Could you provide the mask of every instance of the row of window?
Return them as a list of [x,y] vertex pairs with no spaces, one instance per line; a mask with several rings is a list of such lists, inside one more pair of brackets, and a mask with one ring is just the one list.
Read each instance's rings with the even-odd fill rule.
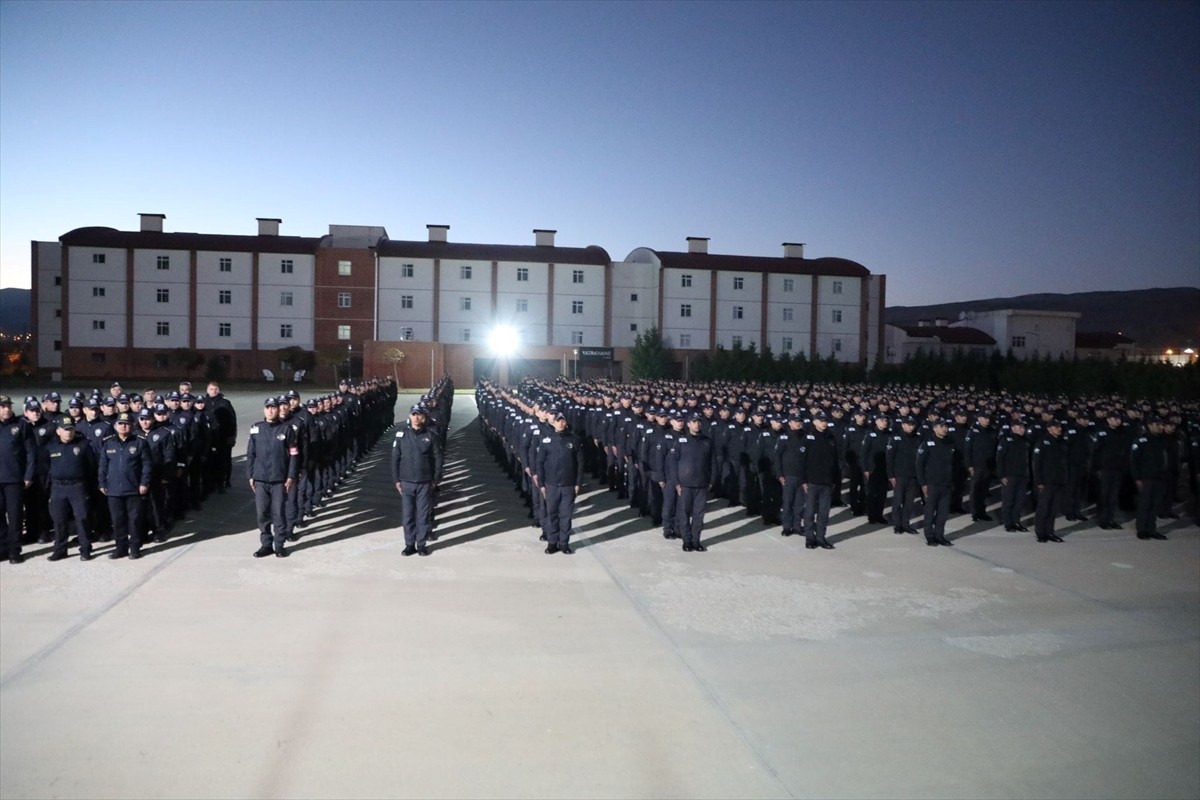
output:
[[[352,295],[350,292],[339,292],[337,296],[337,304],[339,308],[351,308]],[[170,303],[170,288],[157,288],[156,293],[156,303]],[[218,304],[227,305],[232,304],[232,290],[218,290]],[[282,291],[280,295],[280,306],[294,306],[294,293],[290,291]],[[106,287],[92,287],[92,297],[106,297]],[[411,297],[407,297],[408,303],[404,308],[412,308]]]
[[[156,269],[166,271],[171,269],[171,257],[167,255],[158,255],[156,259]],[[294,274],[294,259],[280,259],[280,274]],[[232,272],[233,259],[229,257],[221,257],[218,262],[219,272],[228,273]],[[352,274],[352,266],[349,260],[338,260],[338,275],[347,276]],[[106,264],[106,253],[92,253],[92,260],[93,264]],[[411,265],[404,265],[408,270],[405,276],[412,277]]]
[[[745,311],[744,307],[739,305],[732,306],[732,318],[736,320],[744,319]],[[692,304],[680,304],[680,317],[689,319],[692,315]],[[841,309],[831,309],[831,322],[840,324],[843,320],[843,314]],[[794,309],[791,307],[786,307],[782,309],[782,317],[783,321],[794,321]]]
[[[743,276],[734,276],[732,279],[732,286],[733,290],[738,291],[744,290],[745,286],[745,280]],[[785,292],[793,292],[795,289],[795,279],[789,277],[782,280],[782,290]],[[685,274],[680,275],[681,280],[680,285],[684,288],[692,287],[693,283],[693,274]],[[836,280],[832,282],[832,293],[840,296],[843,292],[844,283],[840,280]],[[633,302],[637,300],[636,295],[630,298]]]
[[[156,336],[171,336],[171,325],[169,321],[156,321]],[[294,338],[294,325],[285,323],[280,325],[280,338],[285,339]],[[218,327],[218,337],[230,337],[232,333],[232,324],[228,322],[219,322]],[[338,325],[338,339],[347,340],[351,338],[351,330],[349,325]],[[92,331],[106,331],[106,320],[92,320]],[[56,340],[55,350],[61,350],[61,341]],[[410,333],[407,338],[411,338],[411,329],[405,329]]]

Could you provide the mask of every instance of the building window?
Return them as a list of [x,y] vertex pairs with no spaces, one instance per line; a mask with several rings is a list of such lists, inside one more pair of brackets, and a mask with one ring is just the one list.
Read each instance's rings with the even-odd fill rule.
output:
[[351,261],[347,260],[338,260],[338,276],[347,276],[351,275]]
[[737,276],[733,278],[733,290],[744,290],[744,277]]
[[411,295],[401,295],[401,309],[412,309],[414,306],[414,297]]
[[293,305],[293,291],[282,291],[280,297],[280,306],[289,306],[289,307]]
[[680,309],[680,316],[684,318],[690,318],[692,315],[692,308],[691,304],[681,304]]
[[470,311],[472,308],[472,298],[468,296],[460,298],[460,311]]
[[782,318],[785,322],[789,321],[793,321],[794,315],[794,309],[791,307],[784,307],[782,310]]
[[733,319],[744,319],[744,306],[732,306],[732,313]]
[[635,333],[638,329],[638,324],[636,323],[631,323],[630,326],[630,331]]
[[97,264],[102,264],[106,263],[106,254],[100,253],[92,253],[92,263]]
[[461,330],[460,337],[460,341],[465,343],[471,340],[471,328],[465,328]]
[[832,309],[831,313],[832,317],[832,322],[837,323],[842,322],[842,309]]
[[681,287],[687,288],[692,286],[692,274],[683,274],[681,277]]
[[1011,340],[1011,348],[1024,348],[1026,345],[1026,337],[1022,335],[1023,336],[1013,336]]
[[289,339],[293,338],[293,324],[281,324],[280,329],[280,339]]
[[571,332],[571,343],[574,345],[583,345],[583,331],[575,330]]
[[291,259],[282,259],[280,263],[281,270],[281,274],[293,274],[294,270],[294,261]]
[[460,265],[460,280],[472,280],[472,267],[469,265]]
[[792,337],[782,337],[782,350],[785,352],[791,352],[793,348],[793,341]]
[[351,308],[351,292],[338,292],[337,303],[339,308]]
[[219,272],[226,273],[230,273],[232,270],[232,258],[224,257],[219,259]]
[[62,340],[54,340],[53,347],[54,351],[59,352],[62,350]]
[[784,278],[782,284],[783,282],[783,292],[793,292],[795,283],[793,278]]
[[92,297],[102,297],[106,296],[106,287],[93,287],[92,292]]
[[524,313],[528,312],[528,299],[522,298],[516,300],[516,313]]
[[170,336],[170,325],[169,321],[156,321],[156,335],[161,336]]
[[62,309],[60,308],[56,308],[55,311],[55,317],[57,318],[61,318],[62,316]]
[[92,330],[106,330],[106,320],[92,320]]
[[158,270],[169,270],[170,266],[170,257],[165,255],[157,256],[156,264]]
[[691,348],[691,334],[681,334],[679,337],[679,344],[681,348]]
[[227,305],[231,304],[231,290],[220,290],[219,293],[218,300],[219,304]]
[[92,363],[97,364],[104,364],[106,361],[106,354],[102,352],[93,352],[91,355],[91,359]]
[[832,340],[833,348],[834,353],[841,352],[842,348],[842,340],[839,338],[835,338]]
[[572,277],[572,282],[575,284],[584,284],[584,270],[577,269],[573,270]]
[[414,264],[409,263],[407,264],[403,264],[401,268],[401,278],[410,278],[414,277]]
[[54,279],[54,286],[61,286],[62,282],[62,277],[60,276],[55,276]]
[[742,336],[738,335],[731,336],[731,346],[734,348],[741,348],[743,345],[743,340]]
[[413,340],[413,329],[410,327],[405,327],[401,329],[401,334],[400,338],[403,340]]
[[584,313],[583,301],[579,300],[574,300],[576,301],[572,301],[571,314],[580,314]]
[[517,268],[516,277],[517,282],[527,282],[529,278],[529,272],[528,268],[520,267],[522,268]]
[[231,337],[231,323],[226,322],[218,323],[218,337]]
[[837,295],[841,295],[843,292],[843,282],[839,280],[835,280],[832,284],[832,294]]
[[167,288],[158,288],[156,291],[156,303],[170,303],[170,290]]
[[630,298],[630,302],[638,302],[638,294],[636,293],[631,293]]
[[340,340],[349,340],[351,337],[351,325],[339,325],[337,328],[337,338]]

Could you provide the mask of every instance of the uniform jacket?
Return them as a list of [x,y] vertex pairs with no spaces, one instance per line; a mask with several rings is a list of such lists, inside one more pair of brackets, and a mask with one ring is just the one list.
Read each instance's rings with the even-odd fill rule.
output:
[[398,430],[393,440],[392,457],[392,473],[394,482],[440,482],[443,469],[443,450],[440,438],[434,430],[428,426],[423,426],[419,431],[409,425]]
[[694,436],[688,431],[682,431],[677,435],[674,445],[665,458],[667,482],[691,488],[708,487],[712,482],[712,441],[702,433]]
[[1032,461],[1032,474],[1035,485],[1060,485],[1065,486],[1068,482],[1068,444],[1062,436],[1054,437],[1047,434],[1042,437],[1033,450]]
[[15,416],[0,426],[0,483],[21,483],[34,480],[37,454],[35,440],[26,420],[20,417]]
[[562,432],[552,431],[542,436],[539,444],[534,468],[541,486],[574,486],[579,484],[583,473],[582,454],[582,442],[573,431],[567,429]]
[[292,428],[286,423],[278,420],[273,423],[262,420],[250,426],[246,457],[247,477],[251,480],[267,483],[282,483],[287,480],[296,478],[298,471],[299,450],[294,440]]
[[119,436],[113,435],[102,443],[99,468],[99,488],[104,489],[107,495],[115,497],[137,495],[141,486],[149,487],[151,481],[152,465],[152,458],[144,441],[134,436],[122,441]]
[[922,486],[929,485],[943,487],[953,486],[954,480],[954,468],[957,457],[957,448],[950,434],[941,439],[933,434],[923,440],[917,450],[916,463],[917,481]]

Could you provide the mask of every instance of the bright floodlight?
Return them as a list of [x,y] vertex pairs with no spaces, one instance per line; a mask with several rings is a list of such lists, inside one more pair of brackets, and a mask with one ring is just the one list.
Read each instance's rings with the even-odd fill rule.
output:
[[501,357],[511,356],[516,350],[519,340],[517,331],[509,325],[498,325],[492,331],[489,338],[489,346],[494,355]]

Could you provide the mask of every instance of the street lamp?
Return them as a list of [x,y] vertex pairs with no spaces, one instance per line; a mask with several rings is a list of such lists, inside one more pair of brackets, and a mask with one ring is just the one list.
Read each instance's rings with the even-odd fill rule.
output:
[[352,352],[353,348],[352,344],[347,344],[346,377],[347,381],[352,380]]
[[578,365],[579,349],[574,347],[573,352],[573,378],[577,380],[578,378]]

